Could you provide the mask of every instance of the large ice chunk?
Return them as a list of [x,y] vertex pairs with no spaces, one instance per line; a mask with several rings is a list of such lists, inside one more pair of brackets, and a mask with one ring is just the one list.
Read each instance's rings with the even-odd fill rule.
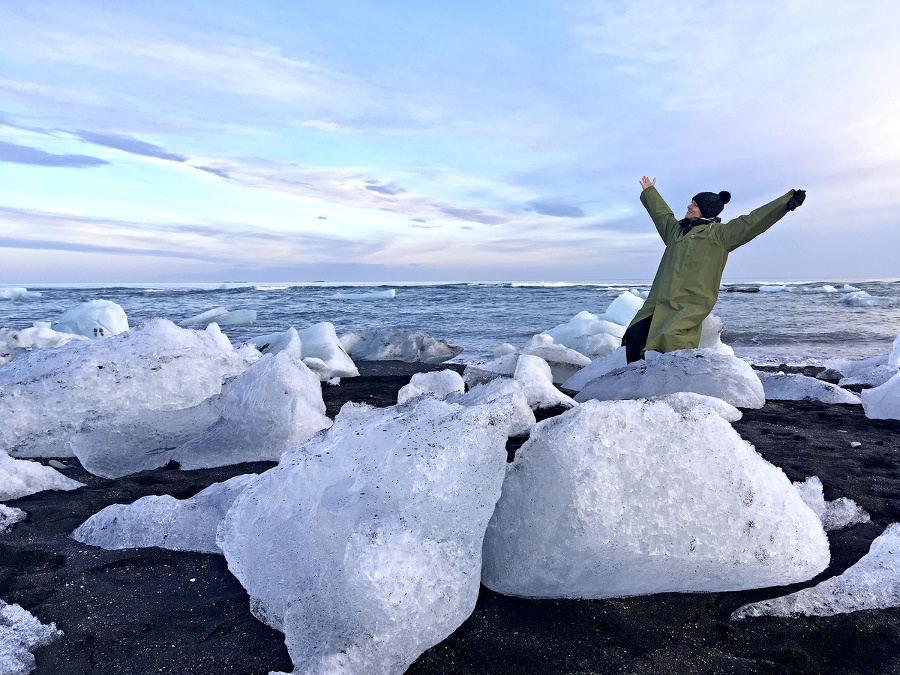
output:
[[349,355],[355,360],[397,360],[401,361],[433,364],[442,363],[456,357],[463,351],[462,347],[452,346],[444,340],[436,338],[420,330],[413,331],[391,330],[366,330],[358,332],[341,335],[340,342]]
[[461,375],[453,370],[446,370],[437,372],[415,373],[412,377],[410,383],[401,388],[398,393],[398,403],[403,403],[410,398],[427,393],[431,393],[437,398],[443,399],[453,392],[465,392],[465,384]]
[[240,375],[226,382],[220,394],[188,409],[171,411],[131,410],[87,423],[71,440],[71,448],[85,468],[96,475],[112,478],[164,465],[174,458],[185,469],[205,468],[248,461],[277,460],[285,450],[309,438],[316,432],[331,425],[331,420],[326,416],[319,380],[308,368],[285,353],[264,355]]
[[758,371],[756,373],[762,383],[766,400],[813,400],[827,403],[854,404],[861,404],[860,398],[855,394],[836,385],[813,378],[799,374],[787,374],[783,372],[773,373]]
[[860,397],[867,417],[871,419],[900,419],[900,373],[896,373],[890,380],[880,386],[862,391]]
[[65,312],[55,321],[51,324],[51,328],[58,332],[82,335],[94,340],[109,338],[129,330],[129,326],[126,314],[121,306],[111,301],[101,299],[89,301]]
[[521,387],[531,409],[547,408],[558,406],[569,408],[577,405],[573,399],[559,391],[555,386],[551,368],[545,360],[537,356],[525,353],[519,356],[513,378]]
[[222,349],[208,333],[182,329],[163,319],[154,319],[139,327],[107,340],[69,343],[57,349],[32,351],[16,359],[0,370],[0,448],[18,457],[72,456],[67,443],[85,422],[126,410],[144,411],[181,409],[193,406],[220,391],[224,377],[235,375],[246,369],[252,361],[234,351]]
[[69,478],[49,466],[45,466],[33,461],[12,458],[6,452],[0,451],[0,501],[16,499],[45,490],[72,490],[83,486],[84,484]]
[[5,365],[12,361],[13,357],[13,351],[5,341],[0,340],[0,367]]
[[713,349],[721,353],[733,356],[734,352],[732,348],[721,341],[721,335],[724,325],[721,319],[714,314],[711,313],[706,316],[701,324],[701,334],[699,344],[699,348],[708,348]]
[[509,408],[511,412],[506,419],[508,423],[506,430],[507,434],[511,436],[530,428],[536,421],[535,415],[519,382],[509,378],[502,377],[471,387],[467,393],[453,393],[447,396],[445,400],[449,403],[456,403],[467,406],[492,405],[501,405]]
[[819,521],[781,470],[764,461],[715,409],[695,400],[672,405],[664,398],[656,400],[588,402],[559,416],[537,423],[511,465],[484,541],[483,583],[503,594],[531,597],[596,598],[668,592],[727,591],[792,583],[808,579],[827,567],[829,559],[828,541]]
[[522,349],[522,354],[540,357],[550,366],[553,382],[559,384],[567,380],[591,362],[590,358],[573,349],[570,349],[563,345],[554,343],[554,339],[549,335],[544,333],[533,336],[529,345]]
[[181,326],[203,325],[207,325],[214,322],[221,326],[247,325],[255,323],[257,318],[257,313],[255,310],[245,309],[230,311],[224,307],[216,307],[186,319],[181,322]]
[[785,596],[742,606],[731,615],[732,620],[762,616],[827,616],[869,609],[881,609],[900,606],[900,524],[893,523],[871,544],[869,552],[855,564],[840,575],[828,579],[813,587]]
[[592,380],[606,374],[611,371],[617,368],[625,367],[627,364],[625,347],[621,346],[610,354],[595,359],[589,364],[577,372],[562,384],[562,388],[572,391],[579,392]]
[[244,474],[210,486],[188,499],[177,499],[168,495],[144,497],[130,504],[113,504],[103,509],[81,524],[71,535],[76,541],[109,550],[148,547],[157,547],[171,550],[222,553],[215,541],[217,528],[236,498],[258,475]]
[[750,408],[761,408],[765,402],[763,387],[758,376],[749,364],[735,357],[709,349],[691,349],[660,354],[650,353],[648,358],[611,371],[589,382],[575,398],[579,403],[592,399],[605,400],[645,398],[686,391],[717,397],[737,407]]
[[35,322],[31,328],[21,329],[0,329],[0,340],[6,342],[9,347],[21,349],[56,347],[75,341],[88,341],[88,337],[71,333],[59,332],[50,328],[50,322]]
[[253,614],[284,633],[297,673],[403,673],[418,655],[450,634],[473,610],[478,595],[483,534],[501,489],[505,465],[509,405],[463,407],[423,396],[393,408],[381,409],[346,403],[330,429],[284,455],[279,466],[263,474],[239,496],[220,527],[218,540],[231,570],[249,592]]
[[465,383],[470,387],[488,382],[498,377],[511,377],[514,375],[520,352],[519,350],[500,356],[490,361],[477,363],[468,364],[465,369],[463,375]]
[[630,291],[625,291],[615,298],[600,318],[627,327],[644,304],[644,299],[637,294]]
[[8,604],[0,599],[0,672],[4,675],[25,675],[35,668],[35,660],[31,651],[38,647],[45,646],[64,634],[56,628],[55,623],[43,624],[29,612],[17,604]]
[[336,334],[333,324],[329,322],[321,322],[297,332],[302,346],[303,358],[313,358],[321,360],[327,367],[327,373],[318,372],[322,381],[336,377],[356,377],[360,374],[353,361],[342,346]]
[[621,345],[621,339],[626,327],[607,320],[601,319],[596,315],[586,311],[582,311],[576,315],[568,322],[547,330],[546,334],[551,335],[556,343],[573,349],[591,359],[607,355]]
[[823,486],[818,476],[812,476],[801,482],[793,483],[804,502],[810,507],[820,520],[825,530],[830,531],[844,528],[856,524],[870,522],[870,515],[854,501],[845,497],[830,501],[825,501]]

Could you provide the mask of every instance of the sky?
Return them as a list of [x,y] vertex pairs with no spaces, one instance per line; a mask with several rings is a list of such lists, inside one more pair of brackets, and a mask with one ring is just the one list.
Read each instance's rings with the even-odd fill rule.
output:
[[864,5],[806,0],[665,0],[491,0],[343,2],[192,0],[145,3],[2,0],[0,15],[0,284],[228,281],[602,281],[651,279],[664,247],[639,200],[641,176],[657,177],[657,188],[680,219],[696,192],[728,190],[733,195],[721,218],[735,218],[798,187],[808,190],[806,204],[729,257],[725,280],[899,277],[900,262],[900,39],[900,2],[875,0]]

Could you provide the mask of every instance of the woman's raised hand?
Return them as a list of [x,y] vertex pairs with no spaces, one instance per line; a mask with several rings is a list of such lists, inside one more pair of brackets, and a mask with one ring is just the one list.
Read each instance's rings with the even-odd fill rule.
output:
[[651,181],[647,176],[643,176],[640,182],[642,189],[646,189],[651,186],[655,185],[656,178],[654,177]]

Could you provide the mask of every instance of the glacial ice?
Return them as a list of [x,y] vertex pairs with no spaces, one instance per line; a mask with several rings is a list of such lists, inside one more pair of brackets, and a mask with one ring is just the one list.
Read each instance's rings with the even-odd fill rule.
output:
[[0,340],[6,343],[9,348],[21,349],[44,348],[55,348],[74,341],[86,341],[90,339],[83,335],[56,331],[50,328],[50,322],[40,322],[34,322],[32,328],[20,329],[0,329]]
[[873,296],[864,291],[854,291],[843,296],[839,299],[840,304],[855,307],[892,306],[900,305],[900,298],[896,297]]
[[526,396],[519,382],[510,378],[500,377],[472,387],[465,393],[453,393],[447,396],[445,402],[468,406],[491,405],[499,405],[509,408],[510,412],[506,419],[508,425],[505,430],[508,436],[522,432],[535,424],[536,419]]
[[17,457],[72,456],[67,442],[85,422],[125,410],[144,411],[180,409],[190,407],[219,392],[224,377],[236,375],[246,369],[251,361],[234,351],[222,349],[210,334],[181,328],[164,319],[154,319],[121,335],[106,340],[70,343],[56,349],[29,352],[0,369],[0,441],[0,448]]
[[735,357],[709,349],[680,350],[663,354],[648,353],[648,358],[611,371],[589,382],[574,398],[578,403],[592,399],[603,400],[648,398],[683,391],[688,391],[719,398],[737,407],[748,408],[760,408],[765,404],[764,390],[759,378],[749,364]]
[[0,501],[13,500],[45,490],[73,490],[85,485],[69,478],[52,468],[33,461],[12,458],[7,453],[0,450]]
[[811,400],[834,404],[861,404],[860,398],[852,392],[835,385],[813,378],[799,374],[772,373],[760,371],[755,371],[762,384],[766,400]]
[[892,351],[888,359],[888,368],[900,369],[900,335],[898,335],[893,342],[892,347]]
[[513,377],[520,352],[518,349],[516,352],[508,353],[486,362],[480,363],[471,363],[466,366],[463,375],[465,383],[470,387],[479,384],[485,383],[497,377]]
[[42,293],[35,291],[28,291],[27,288],[21,287],[5,287],[0,289],[0,300],[11,300],[15,301],[19,300],[32,299],[42,297]]
[[877,387],[863,390],[860,395],[866,416],[871,419],[900,419],[900,371],[887,382]]
[[555,386],[551,368],[543,358],[529,354],[523,353],[518,358],[513,378],[523,390],[529,405],[533,410],[558,406],[569,408],[577,405],[573,399],[559,391]]
[[220,393],[187,409],[159,411],[153,410],[128,410],[91,421],[72,437],[71,448],[86,470],[96,475],[113,478],[165,465],[173,458],[184,469],[206,468],[249,461],[277,460],[285,450],[308,439],[316,432],[331,425],[331,420],[325,416],[325,407],[318,378],[306,367],[285,353],[264,355],[242,373],[224,384]]
[[195,325],[206,325],[212,322],[216,322],[218,317],[225,315],[229,310],[223,306],[219,306],[190,317],[180,322],[180,325],[184,327]]
[[248,591],[254,616],[284,633],[297,673],[402,673],[426,649],[445,638],[471,614],[479,592],[482,538],[501,488],[506,462],[506,430],[513,409],[508,405],[465,407],[422,396],[394,408],[380,409],[353,403],[344,404],[333,427],[285,454],[279,466],[263,474],[239,496],[219,528],[218,540],[231,570]]
[[211,335],[216,343],[223,349],[230,350],[234,348],[230,340],[221,330],[219,326],[216,322],[212,322],[207,325],[205,331]]
[[35,659],[31,651],[38,647],[45,646],[64,634],[56,628],[55,623],[43,624],[29,612],[17,604],[8,604],[0,599],[0,674],[5,675],[26,675],[35,668]]
[[11,362],[13,358],[13,350],[9,348],[8,344],[0,339],[0,367],[4,366]]
[[71,333],[85,336],[93,340],[102,340],[130,330],[126,314],[121,306],[112,301],[104,300],[91,300],[63,313],[50,326],[53,330],[62,333]]
[[8,532],[18,523],[24,521],[27,517],[27,513],[20,509],[14,507],[10,507],[0,503],[0,534]]
[[461,375],[453,369],[435,372],[417,373],[412,376],[410,383],[402,387],[398,393],[398,405],[409,399],[422,394],[431,393],[437,398],[442,399],[452,393],[457,392],[461,393],[465,391],[465,384]]
[[587,311],[580,312],[568,322],[554,327],[544,332],[554,338],[555,343],[572,349],[591,359],[608,355],[621,345],[621,340],[627,326],[643,304],[644,299],[629,291],[624,291],[610,304],[605,313],[599,316]]
[[724,325],[720,318],[710,312],[701,324],[701,334],[699,344],[699,348],[706,348],[713,349],[723,354],[733,356],[734,352],[732,348],[721,341],[721,335]]
[[484,541],[483,584],[499,593],[528,597],[597,598],[669,592],[702,592],[736,590],[792,583],[808,579],[827,567],[829,559],[828,541],[819,521],[781,470],[766,462],[738,435],[718,410],[695,399],[669,404],[667,397],[654,400],[587,402],[563,414],[536,424],[511,465]]
[[818,476],[812,476],[801,482],[794,482],[793,484],[803,500],[813,511],[822,523],[823,527],[826,531],[842,529],[851,525],[870,522],[870,515],[854,501],[845,497],[830,501],[826,501],[824,497],[823,486]]
[[293,357],[297,360],[303,360],[303,351],[299,335],[295,328],[291,327],[283,332],[273,333],[255,337],[248,341],[248,344],[252,345],[262,353],[276,354],[284,351]]
[[600,318],[622,326],[628,326],[637,313],[643,305],[646,296],[643,297],[630,291],[625,291],[612,301],[604,313]]
[[96,513],[74,530],[71,536],[79,542],[109,550],[132,548],[155,547],[173,550],[222,554],[216,542],[217,528],[236,498],[256,478],[257,474],[243,474],[208,487],[188,499],[177,499],[168,495],[143,497],[130,504],[113,504]]
[[838,576],[830,578],[816,585],[785,596],[742,606],[731,615],[732,620],[763,616],[829,616],[869,609],[882,609],[900,606],[900,524],[894,523],[888,526],[883,533],[872,542],[868,553],[855,564]]
[[214,322],[221,326],[251,325],[255,323],[257,318],[257,313],[255,310],[245,309],[231,311],[224,307],[219,306],[206,311],[186,319],[181,322],[180,326],[207,325]]
[[544,360],[551,369],[553,382],[559,384],[567,380],[591,362],[589,358],[575,350],[560,344],[555,344],[552,336],[545,333],[533,336],[530,343],[522,349],[521,354],[535,356]]
[[861,359],[828,359],[823,363],[827,368],[840,372],[843,376],[839,381],[839,386],[846,387],[860,384],[870,387],[877,387],[889,380],[898,370],[889,366],[891,356],[884,354]]
[[287,331],[260,336],[247,341],[264,353],[276,353],[285,351],[297,360],[301,360],[318,375],[321,382],[336,377],[357,377],[360,373],[337,337],[333,324],[326,322],[320,322],[300,331],[291,327]]
[[579,392],[592,380],[605,374],[617,368],[625,367],[627,365],[626,360],[626,351],[624,346],[620,346],[614,352],[602,357],[596,358],[589,364],[577,372],[562,384],[562,388],[572,391]]
[[457,356],[463,351],[462,347],[449,345],[445,340],[438,339],[420,330],[413,331],[399,330],[376,330],[372,329],[342,335],[340,339],[341,345],[354,360],[397,360],[406,362],[436,364],[445,362]]

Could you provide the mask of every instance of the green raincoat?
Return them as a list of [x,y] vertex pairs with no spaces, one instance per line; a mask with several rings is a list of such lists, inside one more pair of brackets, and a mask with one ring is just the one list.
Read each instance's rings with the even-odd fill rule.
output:
[[672,211],[659,194],[654,186],[643,189],[640,198],[652,219],[666,247],[647,299],[632,321],[632,325],[652,315],[645,351],[671,352],[675,350],[698,348],[702,321],[711,311],[718,297],[721,278],[729,253],[768,229],[787,213],[786,206],[794,190],[746,215],[724,223],[713,222],[696,226],[685,235]]

